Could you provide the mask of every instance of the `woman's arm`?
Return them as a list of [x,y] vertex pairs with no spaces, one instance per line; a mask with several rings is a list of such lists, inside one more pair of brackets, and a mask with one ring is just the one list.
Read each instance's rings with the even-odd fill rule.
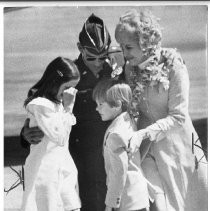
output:
[[169,84],[168,105],[168,115],[164,118],[158,120],[153,124],[149,126],[145,129],[146,135],[150,137],[150,140],[158,140],[165,136],[165,133],[171,130],[175,130],[180,128],[181,127],[182,127],[185,122],[186,118],[189,114],[188,115],[189,93],[189,78],[186,66],[182,63],[182,61],[179,57],[174,60],[172,69],[171,70],[169,76],[170,86]]

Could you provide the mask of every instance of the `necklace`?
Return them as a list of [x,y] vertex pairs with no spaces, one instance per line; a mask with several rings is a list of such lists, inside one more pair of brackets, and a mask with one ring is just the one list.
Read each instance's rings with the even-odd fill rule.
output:
[[169,73],[170,69],[173,65],[174,57],[176,49],[166,50],[162,49],[162,50],[149,56],[147,60],[142,63],[138,65],[133,67],[129,66],[129,81],[128,81],[133,93],[133,98],[131,106],[131,112],[133,116],[137,116],[138,115],[138,111],[137,107],[142,98],[142,94],[144,93],[146,87],[148,87],[159,86],[157,87],[163,86],[164,90],[168,90],[169,88]]

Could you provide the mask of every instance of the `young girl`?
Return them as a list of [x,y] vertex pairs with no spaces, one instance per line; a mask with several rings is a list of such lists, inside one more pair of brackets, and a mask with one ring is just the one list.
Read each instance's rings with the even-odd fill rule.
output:
[[127,111],[132,97],[132,92],[129,86],[130,85],[110,79],[98,83],[93,92],[93,98],[97,104],[96,110],[98,111],[103,121],[113,120],[112,121],[105,134],[104,141],[104,153],[105,167],[107,178],[107,192],[105,201],[106,207],[105,211],[117,210],[122,211],[146,210],[149,206],[149,200],[147,188],[147,183],[143,175],[140,165],[140,153],[137,151],[129,161],[126,149],[129,145],[129,139],[132,137],[133,133],[136,129],[134,122]]
[[72,88],[79,82],[80,76],[79,72],[75,64],[69,59],[58,57],[51,62],[46,69],[42,77],[28,92],[28,97],[25,101],[24,105],[28,113],[30,120],[30,126],[37,126],[44,132],[44,136],[41,142],[37,145],[31,144],[30,153],[25,162],[25,191],[23,197],[22,207],[21,211],[57,211],[61,203],[65,211],[78,210],[81,206],[77,188],[77,170],[68,149],[68,141],[71,128],[76,122],[76,120],[72,112],[75,99],[76,89]]

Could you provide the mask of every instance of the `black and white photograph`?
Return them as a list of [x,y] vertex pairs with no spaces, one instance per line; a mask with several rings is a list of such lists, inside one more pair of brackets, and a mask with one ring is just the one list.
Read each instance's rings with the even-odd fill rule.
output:
[[27,1],[19,3],[4,2],[0,4],[2,15],[2,36],[3,124],[2,144],[3,164],[3,195],[2,210],[9,211],[208,211],[208,69],[208,3],[204,1],[199,3],[188,1],[173,2],[169,3],[163,1],[151,2],[102,1],[40,2]]

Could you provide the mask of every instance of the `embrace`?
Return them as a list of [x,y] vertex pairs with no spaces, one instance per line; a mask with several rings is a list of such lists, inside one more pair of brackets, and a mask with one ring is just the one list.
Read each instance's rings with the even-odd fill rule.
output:
[[[21,211],[57,211],[61,208],[66,211],[165,211],[207,211],[208,200],[207,175],[207,162],[196,132],[194,128],[188,111],[189,99],[189,78],[187,68],[179,52],[172,48],[165,48],[161,46],[162,34],[158,19],[148,10],[141,11],[129,10],[120,17],[115,29],[115,38],[120,47],[115,48],[111,47],[111,38],[108,30],[102,19],[92,14],[86,20],[79,34],[77,46],[80,53],[77,59],[73,60],[59,56],[50,62],[39,81],[30,89],[24,103],[28,116],[21,131],[21,143],[23,147],[30,147],[30,152],[25,163],[25,190],[22,203]],[[196,145],[192,141],[192,136],[197,140]]]

